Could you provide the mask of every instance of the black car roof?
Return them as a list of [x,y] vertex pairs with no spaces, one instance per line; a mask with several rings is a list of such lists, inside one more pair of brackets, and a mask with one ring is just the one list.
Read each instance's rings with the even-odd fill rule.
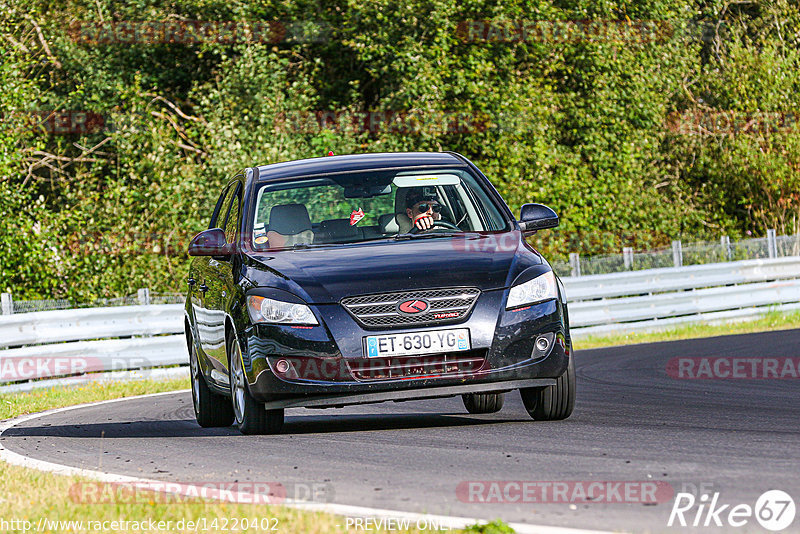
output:
[[467,166],[466,161],[460,156],[454,153],[444,152],[406,152],[402,153],[375,153],[320,157],[272,164],[258,167],[258,182],[295,177],[376,169],[385,169],[415,167],[454,166]]

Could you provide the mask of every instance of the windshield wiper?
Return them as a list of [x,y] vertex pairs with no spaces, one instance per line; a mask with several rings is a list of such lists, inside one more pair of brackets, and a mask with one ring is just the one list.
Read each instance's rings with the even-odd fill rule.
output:
[[465,232],[448,232],[446,233],[439,232],[435,233],[427,234],[423,233],[411,234],[412,233],[399,234],[393,239],[397,240],[403,240],[426,239],[440,237],[451,237],[465,235]]

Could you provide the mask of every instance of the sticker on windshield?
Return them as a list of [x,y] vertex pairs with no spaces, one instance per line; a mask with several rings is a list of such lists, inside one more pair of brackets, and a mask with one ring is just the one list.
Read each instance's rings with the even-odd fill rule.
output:
[[350,216],[350,225],[353,226],[355,225],[366,216],[363,210],[364,209],[359,208],[359,209],[353,211]]
[[424,186],[454,186],[458,185],[462,182],[458,176],[451,174],[421,175],[415,173],[410,175],[397,175],[393,180],[394,185],[401,188]]

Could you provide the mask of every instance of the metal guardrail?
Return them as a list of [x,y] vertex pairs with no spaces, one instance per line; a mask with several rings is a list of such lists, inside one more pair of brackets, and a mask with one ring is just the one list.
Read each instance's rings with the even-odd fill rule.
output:
[[178,304],[91,308],[35,312],[0,316],[0,383],[4,383],[105,371],[118,371],[144,369],[175,365],[188,364],[188,353],[183,332],[183,305]]
[[[659,328],[689,322],[726,321],[758,316],[774,309],[787,310],[800,309],[800,256],[563,278],[569,304],[572,332],[576,335]],[[183,331],[183,304],[163,304],[47,311],[0,316],[0,383],[80,374],[99,371],[117,371],[187,364],[188,356]],[[210,337],[213,332],[204,326],[214,322],[214,312],[197,317],[202,336]]]
[[672,326],[683,323],[734,320],[760,316],[771,310],[791,311],[800,308],[800,256],[771,259],[753,260],[585,276],[563,278],[569,304],[571,331],[577,336],[615,331],[632,331]]
[[570,302],[612,297],[659,293],[669,291],[695,289],[787,279],[800,279],[800,257],[788,257],[769,260],[751,260],[670,268],[653,269],[576,277],[561,278],[567,289],[567,296]]
[[35,312],[3,316],[0,320],[0,348],[15,346],[131,336],[148,336],[179,333],[182,326],[183,306],[179,304],[166,305],[134,306],[78,309]]

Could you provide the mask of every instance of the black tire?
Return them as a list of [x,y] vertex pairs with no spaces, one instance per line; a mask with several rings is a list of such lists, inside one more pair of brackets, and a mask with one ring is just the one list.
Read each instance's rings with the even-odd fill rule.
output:
[[526,409],[531,417],[536,420],[562,420],[567,418],[572,414],[575,404],[576,382],[573,358],[570,356],[568,367],[564,374],[558,378],[555,385],[538,388],[530,388],[520,389],[521,397]]
[[487,393],[483,394],[465,394],[461,396],[465,407],[470,414],[483,414],[496,413],[502,409],[504,402],[504,393]]
[[234,414],[230,401],[226,398],[211,391],[200,369],[196,347],[192,342],[190,356],[190,367],[193,403],[196,420],[200,426],[206,428],[231,426],[234,420]]
[[269,434],[276,434],[280,432],[284,421],[284,409],[266,410],[263,404],[252,397],[249,391],[246,376],[243,370],[243,363],[241,351],[234,335],[229,335],[227,342],[229,361],[229,376],[231,396],[230,406],[232,410],[234,422],[242,434],[248,435]]

